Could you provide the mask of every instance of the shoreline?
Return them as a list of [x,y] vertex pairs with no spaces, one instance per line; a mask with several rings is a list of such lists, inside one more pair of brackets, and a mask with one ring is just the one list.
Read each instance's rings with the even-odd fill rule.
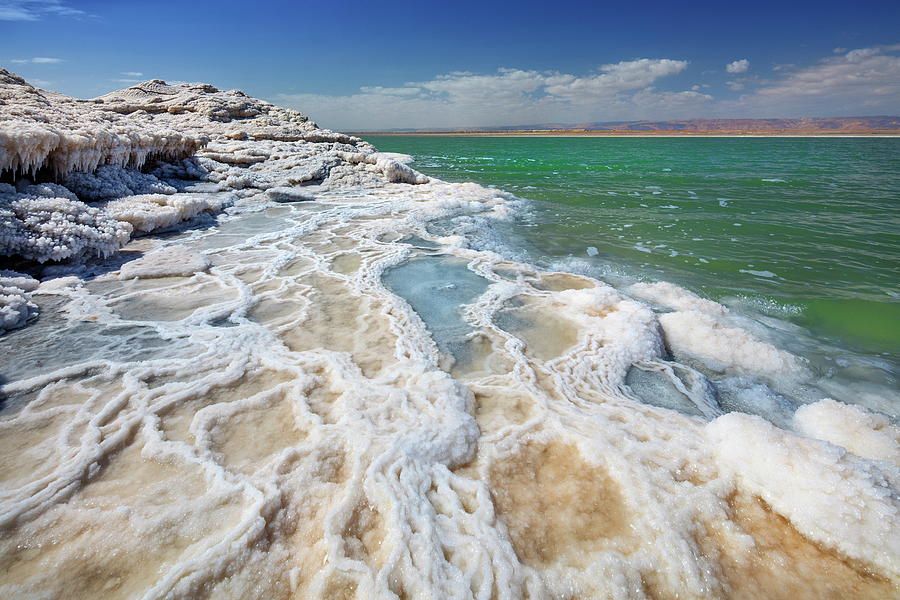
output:
[[706,131],[693,133],[681,132],[614,132],[599,131],[595,132],[555,131],[515,131],[513,132],[349,132],[350,135],[365,137],[536,137],[559,138],[594,137],[623,138],[781,138],[900,138],[900,131],[890,132],[885,131],[836,133],[796,132],[787,131],[770,133],[762,132],[749,132],[743,133],[729,132],[719,133]]

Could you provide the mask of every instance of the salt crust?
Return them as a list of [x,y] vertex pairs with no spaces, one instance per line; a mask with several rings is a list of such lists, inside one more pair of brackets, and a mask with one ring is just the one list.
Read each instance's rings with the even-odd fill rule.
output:
[[752,333],[731,324],[706,312],[688,310],[661,314],[659,320],[665,334],[666,343],[675,354],[698,360],[711,370],[729,374],[742,374],[775,376],[801,372],[804,367],[801,359],[755,337]]
[[[0,254],[16,254],[39,261],[106,257],[128,240],[125,227],[112,220],[130,223],[135,232],[146,233],[194,218],[202,212],[216,212],[233,203],[235,197],[202,199],[195,195],[178,194],[173,179],[199,179],[218,184],[214,191],[253,194],[277,187],[270,197],[281,202],[308,199],[304,192],[295,192],[293,200],[287,188],[310,183],[332,187],[346,185],[380,185],[386,182],[425,183],[429,179],[402,163],[411,157],[377,152],[360,138],[324,130],[298,112],[277,107],[235,91],[223,92],[209,85],[169,85],[157,79],[91,100],[80,100],[36,89],[19,77],[0,68],[0,174],[7,171],[20,182],[15,190],[3,183],[0,189]],[[32,186],[26,177],[45,176],[49,173],[63,183]],[[113,201],[97,211],[82,202]],[[151,174],[137,171],[150,162],[154,163]],[[206,145],[198,158],[190,158]]]
[[[63,306],[32,328],[6,335],[9,409],[0,417],[0,597],[265,598],[562,598],[889,597],[900,582],[895,475],[891,461],[862,459],[841,448],[821,406],[796,418],[798,432],[830,438],[829,443],[777,429],[758,418],[732,413],[707,422],[642,403],[624,383],[631,365],[661,363],[665,341],[676,353],[734,371],[792,378],[791,360],[683,290],[664,288],[675,312],[660,315],[602,282],[566,273],[544,272],[471,247],[470,241],[516,211],[515,197],[472,184],[386,183],[390,177],[410,178],[359,141],[309,128],[304,116],[215,88],[149,82],[101,100],[115,114],[214,138],[202,155],[154,166],[152,175],[177,190],[105,200],[102,211],[174,211],[167,223],[226,196],[242,202],[211,227],[183,233],[118,271],[49,279],[31,293],[48,293]],[[403,239],[428,241],[428,257],[461,262],[487,282],[484,293],[458,309],[470,330],[458,361],[449,367],[420,316],[382,282],[382,274],[419,252]],[[848,444],[869,456],[887,451],[875,440],[884,423],[863,413]],[[267,189],[313,185],[313,202],[270,204]],[[83,204],[49,187],[31,199]],[[199,173],[207,192],[185,191],[180,178]],[[208,270],[164,272],[202,259],[210,261]],[[522,307],[522,319],[501,327],[500,313]],[[434,221],[451,224],[439,237],[428,230]],[[25,183],[2,194],[28,194]]]
[[873,413],[860,406],[846,404],[830,399],[825,400],[802,406],[795,413],[793,419],[794,430],[804,435],[826,441],[846,448],[858,456],[874,460],[889,461],[900,468],[900,428],[892,424],[887,417]]
[[163,248],[149,253],[138,259],[129,262],[123,265],[120,270],[120,275],[122,279],[172,277],[178,276],[187,277],[208,270],[210,266],[209,260],[201,254],[185,246],[177,245]]
[[[900,574],[900,524],[895,492],[884,470],[896,481],[898,470],[893,465],[879,464],[854,457],[843,448],[816,440],[806,439],[777,428],[759,417],[732,412],[719,418],[707,427],[719,463],[737,476],[744,488],[764,499],[774,510],[788,518],[801,533],[826,546],[835,548],[848,557],[870,562],[886,573]],[[827,404],[812,410],[814,414],[835,409]],[[809,412],[801,421],[811,421]],[[875,432],[866,432],[868,438]]]

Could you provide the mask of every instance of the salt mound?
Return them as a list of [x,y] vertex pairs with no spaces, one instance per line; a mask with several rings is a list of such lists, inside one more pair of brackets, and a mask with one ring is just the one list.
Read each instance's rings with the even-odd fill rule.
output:
[[662,314],[659,318],[668,345],[675,354],[690,357],[701,362],[711,370],[734,374],[772,375],[796,373],[803,369],[802,363],[798,357],[760,340],[745,330],[730,326],[709,314],[695,310],[687,310]]
[[779,429],[758,417],[732,412],[712,422],[706,428],[720,466],[734,474],[743,489],[761,498],[777,512],[785,517],[805,536],[850,558],[872,564],[895,579],[900,577],[900,524],[897,502],[888,479],[877,464],[854,457],[838,446],[797,436]]
[[728,312],[726,308],[720,304],[707,299],[702,298],[696,294],[686,289],[671,283],[662,281],[651,283],[637,283],[630,286],[626,291],[640,298],[658,305],[681,311],[694,310],[715,315],[722,315]]
[[178,245],[165,248],[151,252],[140,258],[123,265],[120,271],[121,279],[142,278],[151,278],[181,276],[190,276],[196,273],[208,270],[210,266],[209,261],[201,254],[185,246]]
[[0,270],[0,286],[13,287],[19,288],[25,292],[31,292],[37,289],[41,285],[39,281],[28,275],[14,271],[8,270]]
[[[239,91],[223,91],[206,84],[170,85],[160,80],[153,80],[88,101],[37,89],[10,72],[0,69],[0,174],[10,174],[17,185],[0,184],[0,254],[16,255],[42,262],[108,256],[128,240],[132,231],[146,233],[172,227],[206,212],[219,212],[241,197],[264,201],[298,201],[314,197],[297,187],[311,185],[329,188],[352,186],[380,187],[387,183],[424,183],[429,180],[406,165],[409,156],[381,153],[359,138],[322,129],[301,113],[255,99]],[[199,180],[209,187],[182,194],[186,180]],[[33,184],[25,176],[62,181]],[[150,174],[137,170],[152,162]],[[97,208],[84,203],[107,201]]]
[[310,201],[315,199],[314,195],[301,189],[288,187],[275,187],[267,190],[266,194],[269,199],[275,202],[287,202]]
[[889,461],[900,468],[900,428],[892,424],[887,417],[869,411],[859,405],[849,405],[830,399],[825,399],[799,408],[794,414],[793,423],[795,430],[807,436],[827,441],[846,448],[858,456],[875,460]]

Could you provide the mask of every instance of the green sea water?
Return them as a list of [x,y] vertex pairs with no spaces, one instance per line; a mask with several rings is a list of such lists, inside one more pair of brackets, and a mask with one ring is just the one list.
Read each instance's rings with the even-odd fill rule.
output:
[[538,264],[592,266],[599,272],[675,282],[710,298],[795,323],[827,343],[878,356],[896,367],[900,362],[900,139],[834,138],[509,138],[368,136],[379,150],[412,154],[417,170],[450,181],[470,181],[497,187],[533,201],[528,216],[507,230],[508,243],[525,251]]

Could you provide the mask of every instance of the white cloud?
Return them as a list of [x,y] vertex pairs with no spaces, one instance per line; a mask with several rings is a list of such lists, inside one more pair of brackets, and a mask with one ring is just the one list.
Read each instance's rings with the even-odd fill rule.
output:
[[738,100],[718,103],[718,110],[731,116],[781,116],[785,117],[806,116],[858,116],[900,113],[900,56],[896,55],[900,45],[855,49],[841,55],[830,55],[809,66],[793,65],[779,72],[780,78],[764,81],[750,93],[741,96]]
[[659,92],[648,86],[661,78],[679,73],[688,67],[687,61],[665,59],[639,59],[600,66],[597,73],[584,76],[556,72],[502,68],[491,74],[456,72],[440,75],[428,81],[406,83],[401,87],[368,86],[349,96],[332,96],[313,94],[280,95],[275,101],[308,113],[323,125],[346,130],[361,130],[374,128],[466,127],[567,121],[616,120],[637,113],[650,117],[663,110],[684,111],[690,103],[705,103],[711,97],[695,92]]
[[140,83],[144,80],[141,79],[129,78],[119,78],[110,80],[116,83],[132,85],[135,84]]
[[896,108],[900,103],[900,57],[891,53],[900,50],[900,45],[851,50],[843,55],[828,57],[809,67],[795,69],[784,78],[756,91],[756,97],[773,100],[798,101],[813,99],[822,99],[834,104],[837,100],[851,108],[855,104],[879,103],[885,99]]
[[900,113],[900,45],[853,49],[843,54],[830,54],[811,65],[779,64],[769,78],[741,76],[730,79],[724,85],[741,94],[737,99],[718,99],[707,93],[708,84],[695,85],[686,90],[659,89],[666,77],[686,71],[687,62],[668,59],[644,59],[604,65],[595,72],[585,75],[521,69],[500,69],[493,73],[454,72],[394,87],[368,86],[351,95],[298,94],[277,96],[273,101],[303,111],[324,126],[346,130],[409,128],[480,127],[556,123],[576,124],[597,121],[731,117],[861,116]]
[[14,59],[10,61],[11,63],[22,64],[56,64],[64,62],[61,58],[41,57],[33,57],[35,58],[21,59]]
[[742,59],[740,60],[736,60],[726,65],[725,70],[729,73],[734,74],[738,74],[747,72],[749,68],[749,59]]
[[57,16],[74,17],[87,16],[85,12],[65,5],[61,0],[0,0],[0,21],[36,21],[46,16]]
[[131,71],[127,72],[121,72],[120,74],[127,77],[132,78],[137,78],[142,77],[145,75],[141,72]]

